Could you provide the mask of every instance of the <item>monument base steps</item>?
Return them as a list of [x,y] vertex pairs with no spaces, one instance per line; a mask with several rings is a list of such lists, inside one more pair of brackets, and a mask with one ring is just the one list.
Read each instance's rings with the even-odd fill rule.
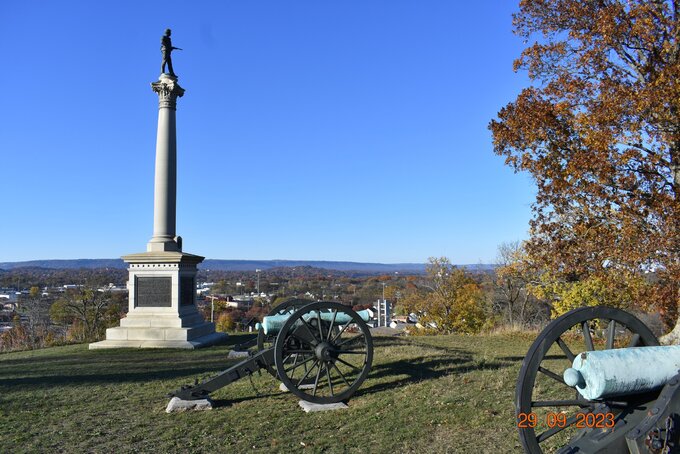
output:
[[115,348],[166,348],[193,349],[206,347],[222,343],[229,336],[225,333],[215,332],[198,337],[187,339],[170,339],[166,338],[162,339],[153,339],[149,338],[143,339],[139,339],[139,333],[132,335],[138,339],[112,339],[109,335],[109,330],[116,330],[121,328],[111,328],[107,330],[107,339],[102,341],[89,344],[89,350]]

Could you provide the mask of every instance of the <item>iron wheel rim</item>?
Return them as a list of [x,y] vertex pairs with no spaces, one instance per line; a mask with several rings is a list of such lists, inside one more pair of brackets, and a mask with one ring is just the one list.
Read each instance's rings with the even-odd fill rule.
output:
[[[275,343],[275,360],[278,377],[287,388],[298,397],[306,401],[319,404],[328,404],[346,401],[357,391],[370,372],[373,355],[373,347],[372,338],[368,327],[361,317],[348,306],[333,302],[317,302],[306,305],[295,312],[286,322],[281,329]],[[290,346],[294,339],[293,333],[296,327],[307,323],[302,316],[326,312],[333,317],[331,323],[322,320],[320,330],[318,322],[322,317],[311,317],[306,330],[315,338],[316,345],[306,345],[297,346],[308,354],[304,357],[310,365],[307,374],[294,370],[298,367],[287,366],[286,357],[296,350]],[[334,324],[335,317],[341,312],[350,317],[349,322]],[[350,326],[357,330],[351,337],[341,337]],[[306,379],[310,376],[315,379],[307,390]],[[341,326],[339,331],[334,326]]]
[[[566,345],[561,336],[576,326],[588,326],[588,330],[582,329],[585,344],[588,350],[595,349],[592,337],[590,333],[590,322],[596,320],[609,320],[615,323],[607,326],[608,334],[605,348],[614,348],[617,324],[629,330],[632,336],[629,347],[650,346],[660,345],[657,338],[646,325],[633,315],[620,309],[606,306],[595,306],[575,309],[553,320],[539,335],[529,349],[522,363],[517,383],[515,398],[516,422],[521,413],[530,414],[534,408],[539,407],[533,399],[534,386],[539,372],[545,374],[547,369],[541,370],[541,364],[555,343],[564,354],[564,358],[570,360],[569,355],[561,343]],[[553,427],[537,435],[534,427],[518,428],[520,440],[525,452],[533,454],[543,454],[540,444],[573,424],[573,422],[566,427],[555,431]],[[588,401],[583,399],[582,403],[564,406],[594,407],[600,401]],[[581,352],[571,352],[572,356]],[[566,388],[574,389],[563,383]]]

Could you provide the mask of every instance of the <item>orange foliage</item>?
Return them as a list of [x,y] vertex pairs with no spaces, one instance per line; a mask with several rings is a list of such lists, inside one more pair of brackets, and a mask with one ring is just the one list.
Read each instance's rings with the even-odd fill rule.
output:
[[[531,223],[531,238],[527,245],[528,257],[536,267],[565,282],[574,282],[593,276],[607,277],[613,269],[634,273],[655,269],[663,282],[680,282],[680,11],[675,11],[675,2],[651,2],[644,0],[596,2],[577,0],[522,0],[514,21],[516,33],[528,40],[535,40],[515,63],[515,68],[526,70],[536,85],[523,90],[515,101],[502,108],[497,119],[490,123],[496,153],[517,171],[527,171],[533,176],[538,187]],[[655,294],[655,304],[668,316],[677,316],[678,293],[659,290]]]

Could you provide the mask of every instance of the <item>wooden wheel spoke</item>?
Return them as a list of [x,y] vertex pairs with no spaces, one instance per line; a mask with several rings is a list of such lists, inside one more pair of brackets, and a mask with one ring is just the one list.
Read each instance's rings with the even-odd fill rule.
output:
[[574,399],[564,400],[540,401],[534,401],[531,403],[532,407],[551,407],[566,406],[570,406],[589,407],[590,405],[586,402]]
[[323,341],[324,337],[323,333],[321,317],[321,312],[319,311],[316,312],[316,317],[318,326],[319,334],[319,341]]
[[613,401],[605,400],[604,403],[608,406],[614,408],[626,408],[632,405],[628,402],[624,401]]
[[608,326],[607,330],[607,334],[606,349],[611,349],[614,347],[614,343],[616,331],[616,322],[613,320],[611,320]]
[[333,338],[331,341],[331,343],[335,342],[338,338],[339,339],[342,334],[353,321],[351,318],[340,330]]
[[308,339],[303,339],[303,338],[299,336],[294,333],[290,333],[291,338],[294,338],[298,340],[302,343],[304,344],[308,344]]
[[639,345],[641,339],[639,334],[635,333],[632,337],[628,347],[635,347]]
[[556,342],[560,348],[565,354],[568,360],[569,360],[572,364],[575,358],[575,357],[574,353],[570,350],[566,343],[563,341],[561,337],[558,337],[556,341]]
[[329,327],[327,336],[326,341],[329,342],[332,334],[332,330],[337,316],[337,310],[334,310],[333,312],[333,316]]
[[299,319],[310,335],[315,341],[319,341],[319,339],[317,339],[315,334],[314,334],[313,330],[309,324],[302,318],[304,317],[300,317]]
[[315,362],[306,372],[298,382],[296,386],[299,387],[305,379],[309,376],[311,372],[318,363],[318,360],[315,360]]
[[312,396],[316,396],[316,393],[322,368],[323,363],[319,361],[318,364],[318,370],[315,378],[313,392]]
[[326,374],[329,386],[330,394],[332,396],[334,396],[334,392],[329,368],[327,364],[326,363],[325,368]]
[[582,329],[587,351],[593,351],[595,350],[592,338],[590,333],[590,329],[588,321],[584,321],[582,324]]
[[298,363],[287,369],[285,369],[286,374],[287,373],[301,366],[314,359],[316,358],[312,356]]
[[351,386],[342,372],[335,364],[336,363],[332,363],[332,365],[337,371],[344,382],[348,388],[351,387]]
[[349,367],[355,370],[360,370],[360,368],[353,365],[345,361],[340,358],[336,358],[336,360]]
[[362,335],[358,335],[348,339],[347,339],[340,343],[336,345],[336,348],[338,348],[344,345],[354,342],[359,339],[363,339],[363,337]]
[[543,432],[536,437],[536,440],[540,443],[560,432],[566,428],[572,425],[576,422],[577,418],[576,416],[571,416],[573,417],[568,418],[564,427],[556,426]]
[[308,349],[292,349],[290,350],[286,350],[285,353],[289,354],[289,356],[293,354],[314,354],[314,350]]
[[540,366],[539,365],[538,371],[549,377],[554,380],[566,386],[566,384],[561,376],[551,371]]

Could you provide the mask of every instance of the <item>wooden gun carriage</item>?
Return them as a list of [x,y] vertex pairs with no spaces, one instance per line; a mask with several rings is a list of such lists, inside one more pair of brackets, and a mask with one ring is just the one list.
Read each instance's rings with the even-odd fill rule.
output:
[[190,386],[183,386],[169,395],[184,400],[205,399],[213,392],[235,381],[264,369],[284,384],[287,389],[302,400],[319,404],[327,404],[347,401],[361,385],[370,371],[373,355],[373,347],[371,335],[366,323],[372,314],[367,310],[355,312],[352,308],[336,302],[311,302],[304,300],[293,300],[282,304],[273,309],[258,327],[257,341],[243,347],[257,346],[257,352],[206,381]]

